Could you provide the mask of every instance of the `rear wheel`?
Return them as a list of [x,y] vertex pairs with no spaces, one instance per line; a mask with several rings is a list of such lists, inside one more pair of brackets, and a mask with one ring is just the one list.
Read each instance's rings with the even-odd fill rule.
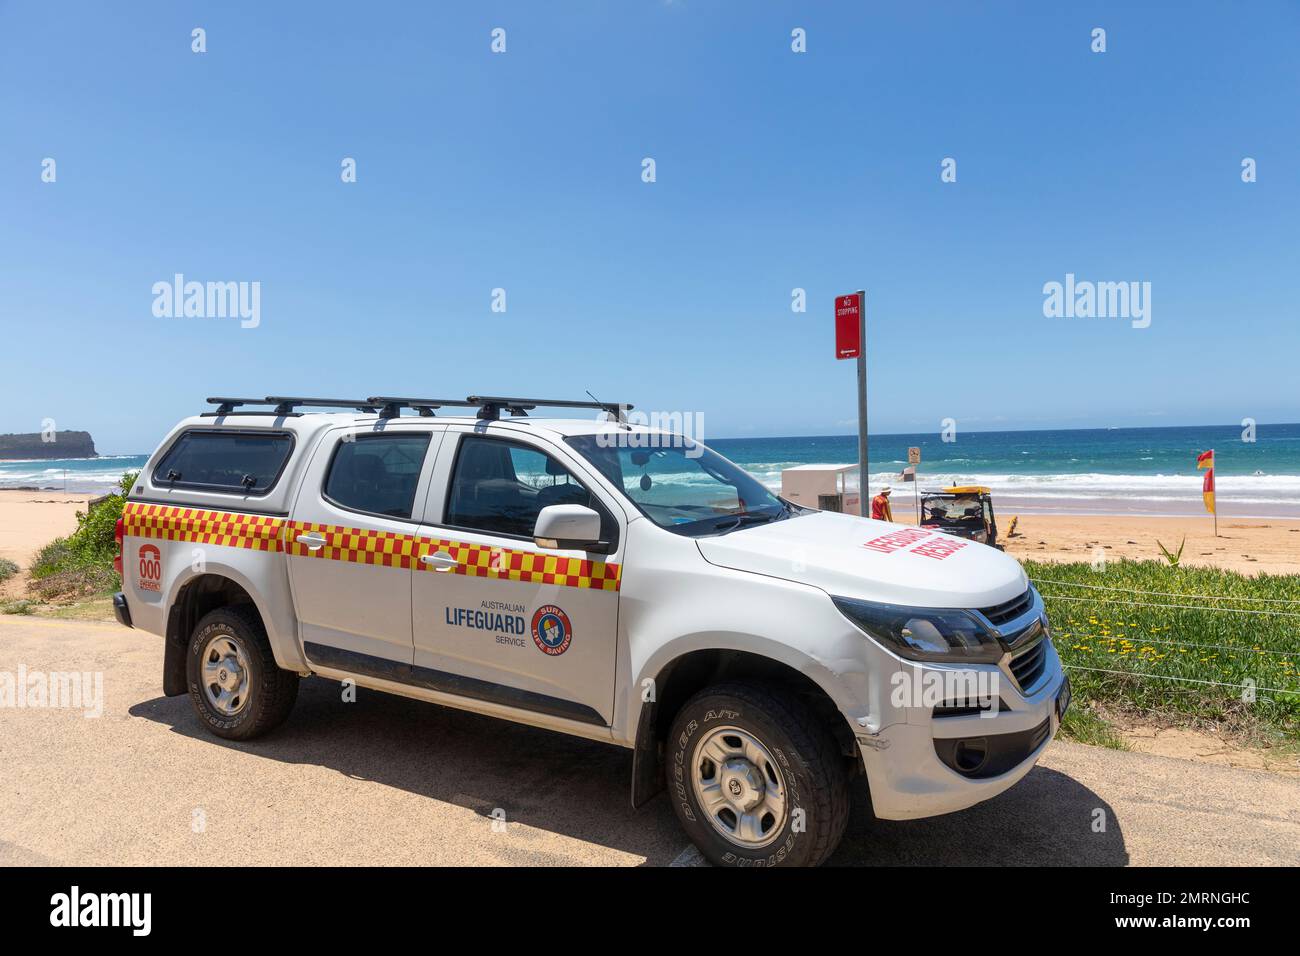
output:
[[794,695],[778,688],[742,683],[725,683],[706,688],[689,700],[675,716],[667,748],[670,796],[680,823],[705,857],[716,865],[819,865],[837,847],[848,821],[849,790],[845,763],[830,733]]
[[187,659],[187,675],[190,697],[197,715],[214,734],[227,739],[246,740],[268,732],[286,719],[296,700],[299,679],[296,673],[278,669],[264,628],[256,613],[246,606],[232,606],[212,611],[200,621],[190,640]]

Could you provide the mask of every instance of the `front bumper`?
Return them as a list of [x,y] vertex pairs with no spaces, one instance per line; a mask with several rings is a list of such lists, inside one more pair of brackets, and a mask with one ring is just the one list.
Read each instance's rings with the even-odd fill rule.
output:
[[[939,815],[964,809],[1004,792],[1030,771],[1060,726],[1056,703],[1066,679],[1058,656],[1049,641],[1044,669],[1026,695],[1013,681],[1004,682],[1000,691],[1001,707],[985,715],[935,717],[931,707],[908,707],[908,720],[892,724],[874,735],[858,734],[858,742],[877,818],[901,820]],[[958,764],[958,741],[985,740],[989,758],[973,772],[961,773],[950,764]]]

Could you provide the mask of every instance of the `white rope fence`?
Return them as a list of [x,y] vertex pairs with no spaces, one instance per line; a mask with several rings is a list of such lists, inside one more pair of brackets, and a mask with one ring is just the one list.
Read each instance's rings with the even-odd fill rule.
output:
[[[1101,673],[1127,677],[1144,677],[1148,678],[1198,684],[1233,688],[1239,691],[1243,689],[1244,685],[1240,683],[1224,682],[1182,677],[1171,675],[1162,675],[1143,672],[1097,668],[1077,665],[1063,664],[1066,669]],[[1300,696],[1300,691],[1256,686],[1252,689],[1257,691],[1295,696]]]
[[1056,581],[1043,579],[1036,579],[1035,584],[1046,584],[1115,592],[1121,592],[1193,599],[1244,601],[1252,601],[1272,603],[1300,604],[1300,599],[1284,599],[1244,596],[1211,595],[1191,594],[1180,592],[1170,592],[1087,584],[1075,582]]
[[1158,604],[1133,601],[1124,601],[1099,598],[1042,594],[1043,600],[1055,600],[1099,604],[1119,605],[1133,607],[1172,609],[1183,609],[1201,611],[1213,611],[1244,614],[1265,615],[1300,618],[1300,612],[1278,611],[1261,609],[1171,604]]
[[1080,633],[1066,629],[1060,636],[1073,639],[1104,641],[1126,641],[1133,644],[1144,643],[1227,651],[1254,654],[1272,654],[1290,657],[1300,657],[1300,650],[1293,651],[1198,643],[1175,639],[1160,639],[1143,636],[1139,639],[1120,635],[1112,636]]
[[[1216,604],[1193,605],[1071,594],[1041,594],[1044,600],[1168,610],[1206,611],[1289,618],[1300,618],[1300,612],[1256,607],[1227,607]],[[1170,637],[1160,638],[1131,634],[1101,635],[1077,632],[1057,625],[1062,637],[1071,641],[1126,642],[1135,646],[1145,644],[1256,655],[1264,654],[1285,657],[1300,657],[1300,648],[1294,651],[1200,643]],[[1162,598],[1179,598],[1190,600],[1277,604],[1300,607],[1300,599],[1288,599],[1224,595],[1192,594],[1044,579],[1036,579],[1033,584]],[[1069,670],[1128,677],[1169,681],[1187,684],[1230,688],[1240,692],[1246,684],[1146,672],[1062,663]],[[1253,686],[1256,692],[1300,697],[1300,690],[1282,688]]]

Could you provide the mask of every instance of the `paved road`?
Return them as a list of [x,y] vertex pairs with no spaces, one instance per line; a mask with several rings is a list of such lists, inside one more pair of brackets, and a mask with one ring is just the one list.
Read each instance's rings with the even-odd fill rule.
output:
[[[112,625],[4,617],[0,620],[0,682],[19,671],[103,671],[105,704],[99,719],[64,709],[0,709],[0,864],[553,864],[658,865],[695,862],[663,796],[637,813],[628,805],[629,752],[365,690],[354,704],[341,702],[338,683],[306,680],[292,719],[270,738],[234,745],[201,732],[185,698],[161,697],[161,640]],[[1255,865],[1300,864],[1300,781],[1268,774],[1057,742],[1027,779],[994,801],[948,817],[904,823],[876,821],[859,809],[833,862],[840,864],[1198,864]],[[491,815],[504,810],[504,829]]]

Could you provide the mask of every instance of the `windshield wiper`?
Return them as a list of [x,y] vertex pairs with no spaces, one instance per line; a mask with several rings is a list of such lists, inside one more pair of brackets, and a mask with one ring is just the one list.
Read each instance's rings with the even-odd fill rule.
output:
[[[712,529],[715,534],[735,530],[747,524],[756,523],[766,523],[784,518],[784,513],[752,512],[743,512],[722,518]],[[729,525],[725,522],[734,522]]]

